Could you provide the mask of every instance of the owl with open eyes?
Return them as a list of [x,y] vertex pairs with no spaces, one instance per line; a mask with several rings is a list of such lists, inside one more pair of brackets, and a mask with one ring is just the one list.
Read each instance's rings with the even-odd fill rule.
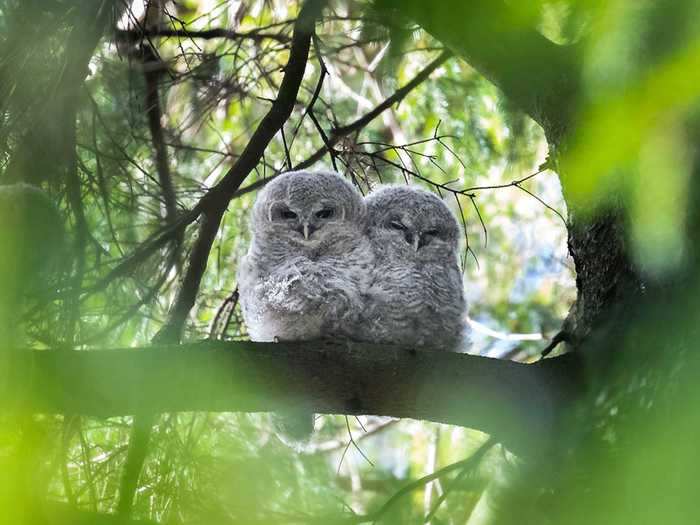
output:
[[299,171],[282,174],[266,185],[257,197],[252,214],[252,240],[247,254],[241,262],[238,276],[241,307],[252,341],[297,341],[339,336],[344,333],[362,309],[363,292],[369,281],[374,255],[366,231],[366,207],[362,195],[348,182],[337,173]]
[[366,197],[368,212],[368,236],[372,244],[375,260],[371,282],[366,295],[366,305],[357,332],[363,340],[381,343],[428,347],[453,351],[466,349],[466,303],[458,257],[460,231],[455,217],[441,199],[429,192],[414,186],[384,186]]

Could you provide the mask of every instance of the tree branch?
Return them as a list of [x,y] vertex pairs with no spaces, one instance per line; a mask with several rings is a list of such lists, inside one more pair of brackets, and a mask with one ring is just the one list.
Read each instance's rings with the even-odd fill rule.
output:
[[[347,125],[335,128],[331,131],[328,141],[330,145],[334,145],[342,138],[362,129],[383,112],[387,109],[403,100],[411,91],[422,83],[440,66],[452,56],[452,52],[444,51],[422,70],[409,82],[397,90],[390,96],[366,114]],[[319,160],[329,147],[325,146],[317,151],[308,159],[296,166],[294,170],[304,169]]]
[[216,186],[207,192],[195,208],[202,212],[204,218],[195,243],[186,273],[166,324],[160,332],[158,340],[168,342],[179,341],[181,332],[198,293],[202,277],[206,269],[207,260],[224,214],[230,200],[243,181],[256,166],[262,157],[267,146],[291,115],[305,71],[312,36],[315,24],[325,2],[321,0],[306,0],[295,23],[290,54],[278,95],[268,112],[262,120],[241,155]]
[[117,514],[124,518],[130,517],[132,510],[140,475],[148,452],[151,439],[152,429],[157,420],[153,414],[139,414],[134,420],[129,439],[129,444],[125,463],[120,481],[117,506]]
[[[394,105],[399,103],[414,89],[422,83],[441,65],[453,55],[450,51],[444,51],[431,62],[410,81],[380,103],[367,113],[349,124],[332,129],[324,145],[303,161],[294,166],[291,170],[303,170],[318,162],[328,152],[329,148],[334,146],[344,137],[361,130],[384,111]],[[258,180],[242,188],[235,193],[235,198],[260,188],[270,181],[273,177]]]
[[207,264],[209,255],[220,226],[225,209],[217,208],[211,211],[205,211],[193,249],[189,259],[188,266],[177,296],[169,312],[168,320],[155,337],[156,341],[171,343],[179,342],[182,331],[190,311],[194,305]]
[[13,370],[13,389],[31,411],[46,413],[66,413],[105,417],[131,414],[189,411],[284,412],[302,404],[315,413],[336,413],[352,415],[375,415],[418,419],[476,428],[495,436],[514,451],[529,452],[546,446],[567,408],[580,392],[579,362],[570,355],[543,360],[530,365],[463,354],[351,343],[335,344],[320,342],[276,344],[266,343],[209,341],[197,344],[162,346],[145,349],[52,352],[44,351],[22,352],[21,360]]
[[285,74],[277,97],[268,112],[262,120],[238,160],[229,170],[222,179],[205,197],[227,205],[243,181],[256,166],[261,158],[267,146],[290,116],[297,98],[299,88],[304,74],[315,24],[325,3],[323,0],[307,0],[303,6],[294,27],[289,60],[285,68]]
[[139,42],[145,38],[162,37],[167,37],[210,40],[211,39],[222,38],[234,40],[239,40],[248,39],[254,41],[273,40],[283,43],[287,43],[291,40],[289,36],[282,33],[272,33],[261,31],[240,32],[222,28],[214,28],[206,30],[196,30],[178,29],[166,27],[161,27],[157,28],[148,28],[133,30],[116,30],[116,38],[132,42]]
[[[81,88],[84,80],[88,74],[89,63],[109,21],[125,8],[114,0],[101,0],[86,4],[84,9],[71,9],[67,15],[70,19],[64,51],[61,57],[62,65],[57,69],[50,85],[50,92],[29,111],[28,115],[32,122],[24,136],[14,151],[4,174],[6,180],[12,182],[23,181],[38,184],[46,180],[56,180],[65,176],[66,160],[70,158],[69,148],[75,148],[75,141],[71,139],[71,134],[64,133],[66,128],[75,126]],[[18,62],[22,64],[30,60],[24,57],[19,57]],[[13,84],[17,79],[12,79],[13,91],[17,86]],[[18,74],[28,74],[23,70]]]
[[[160,59],[149,45],[143,45],[142,50],[142,59],[144,66],[144,75],[146,87],[145,92],[145,108],[154,151],[157,172],[166,213],[166,224],[173,224],[177,216],[177,202],[175,190],[169,164],[167,149],[165,144],[164,133],[162,125],[163,111],[161,106],[159,90],[159,83],[163,70],[159,68],[147,68],[147,64],[160,63]],[[176,239],[179,245],[182,240],[182,234]]]
[[431,481],[438,479],[455,470],[462,470],[462,472],[467,472],[476,468],[486,454],[496,443],[492,436],[484,443],[469,457],[463,460],[453,463],[419,479],[411,482],[405,485],[395,493],[377,510],[367,515],[357,515],[350,518],[346,523],[365,523],[369,522],[376,523],[392,507],[404,496],[417,489],[424,486]]

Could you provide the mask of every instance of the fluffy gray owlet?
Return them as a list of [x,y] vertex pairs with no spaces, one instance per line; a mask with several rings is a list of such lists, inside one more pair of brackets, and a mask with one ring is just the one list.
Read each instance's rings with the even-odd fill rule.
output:
[[366,286],[373,263],[373,252],[364,232],[366,225],[366,207],[360,193],[337,173],[300,171],[282,174],[272,181],[259,193],[253,209],[252,222],[252,240],[247,254],[241,261],[238,277],[241,306],[251,339],[255,341],[294,341],[333,337],[343,331],[349,316],[357,315],[362,303],[361,292]]
[[433,194],[413,186],[385,186],[370,194],[366,199],[368,210],[368,231],[376,258],[372,282],[368,294],[364,317],[363,339],[380,343],[424,346],[455,351],[466,347],[466,304],[461,273],[458,261],[459,227],[455,218],[443,201]]
[[[366,206],[360,193],[337,173],[300,171],[282,174],[268,184],[258,195],[252,214],[252,240],[247,255],[242,259],[238,276],[241,308],[252,341],[294,341],[333,337],[347,332],[349,326],[355,326],[362,304],[362,291],[367,287],[373,262],[373,252],[366,236]],[[299,438],[311,432],[309,418],[297,415],[284,420],[284,434]],[[309,424],[298,423],[306,420]]]

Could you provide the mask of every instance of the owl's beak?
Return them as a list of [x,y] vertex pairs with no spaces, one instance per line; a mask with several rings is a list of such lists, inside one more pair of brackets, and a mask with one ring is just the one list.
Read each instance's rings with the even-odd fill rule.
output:
[[420,235],[414,234],[411,230],[406,230],[404,236],[405,241],[414,248],[414,251],[417,251],[420,246],[419,241],[420,243]]
[[430,244],[432,238],[429,234],[421,233],[419,237],[419,241],[418,246],[416,249],[419,249]]
[[319,228],[313,224],[309,224],[308,222],[304,222],[295,230],[302,234],[305,240],[309,240],[310,236]]

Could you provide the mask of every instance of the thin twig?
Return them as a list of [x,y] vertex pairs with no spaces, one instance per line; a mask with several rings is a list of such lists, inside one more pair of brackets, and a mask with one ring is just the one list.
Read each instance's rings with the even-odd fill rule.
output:
[[366,515],[359,515],[351,517],[347,520],[347,523],[357,523],[376,522],[405,495],[423,486],[433,480],[438,479],[455,470],[470,470],[476,467],[485,455],[496,443],[495,438],[490,437],[482,446],[467,459],[451,464],[406,485],[400,489],[385,502],[378,510]]
[[359,446],[354,439],[350,428],[348,416],[344,416],[347,430],[349,438],[347,445],[345,447],[337,468],[337,472],[339,474],[344,458],[351,444],[353,446],[367,462],[370,466],[374,467],[374,463],[368,458]]
[[[397,90],[390,96],[367,113],[349,124],[333,128],[328,138],[328,144],[333,147],[343,138],[363,129],[385,110],[404,99],[409,93],[429,77],[431,73],[452,56],[450,52],[444,51],[421,71],[409,82]],[[321,159],[327,152],[327,144],[323,146],[303,161],[295,165],[291,170],[303,170],[313,165]],[[275,178],[277,174],[264,180],[258,180],[236,191],[234,199],[259,189]]]

